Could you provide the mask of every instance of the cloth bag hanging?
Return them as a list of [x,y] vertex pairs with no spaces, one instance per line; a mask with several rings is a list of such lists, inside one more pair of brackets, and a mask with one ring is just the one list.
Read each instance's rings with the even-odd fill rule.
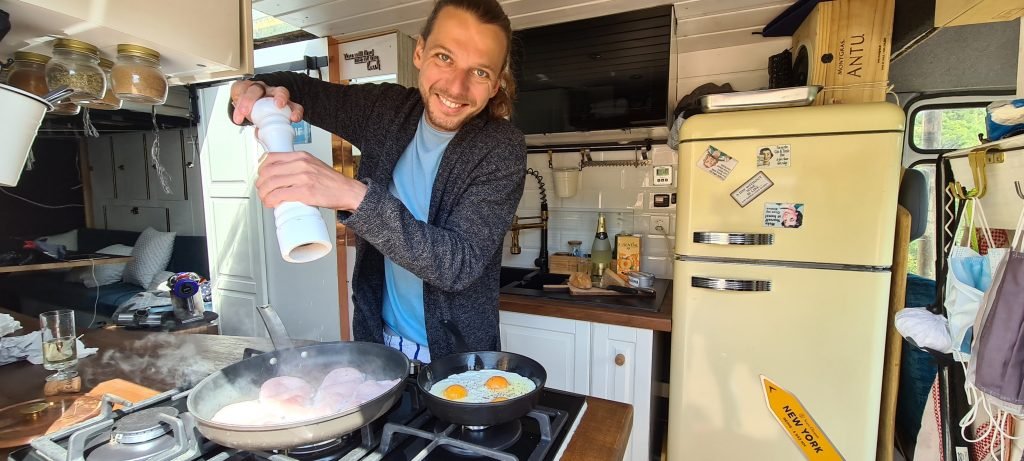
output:
[[968,198],[970,206],[966,244],[953,246],[948,257],[948,272],[945,287],[944,305],[946,310],[949,331],[951,339],[951,349],[942,352],[951,353],[957,362],[967,362],[970,358],[974,327],[983,296],[992,283],[993,270],[1008,250],[1001,248],[990,248],[986,255],[981,255],[970,245],[978,240],[974,234],[975,218],[978,218],[981,232],[989,242],[994,241],[980,202],[977,198]]
[[974,327],[976,334],[972,348],[977,354],[969,363],[967,373],[967,384],[982,394],[978,400],[983,400],[982,404],[990,405],[989,411],[1004,412],[1017,417],[1024,417],[1024,209],[1022,209],[1009,253],[1003,256],[994,273],[992,286],[986,295]]

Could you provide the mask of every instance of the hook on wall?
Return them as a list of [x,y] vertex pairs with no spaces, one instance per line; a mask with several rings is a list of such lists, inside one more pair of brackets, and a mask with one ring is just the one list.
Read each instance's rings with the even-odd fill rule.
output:
[[1017,194],[1019,198],[1024,199],[1024,191],[1022,191],[1021,181],[1014,181],[1015,189]]

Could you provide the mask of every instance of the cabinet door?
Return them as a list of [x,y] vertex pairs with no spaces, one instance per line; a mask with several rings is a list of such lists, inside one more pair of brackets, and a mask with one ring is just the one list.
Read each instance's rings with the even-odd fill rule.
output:
[[159,163],[166,173],[166,189],[161,179],[157,163],[152,157],[151,150],[154,136],[151,132],[144,135],[145,143],[144,153],[148,167],[149,196],[154,200],[169,200],[178,201],[187,200],[187,185],[184,179],[184,153],[181,130],[167,130],[159,132]]
[[653,346],[653,331],[635,328],[595,323],[590,326],[593,337],[591,395],[633,405],[634,413],[632,429],[625,459],[640,460],[648,459],[650,432]]
[[266,331],[257,318],[256,306],[269,303],[266,273],[266,257],[263,244],[262,206],[252,186],[257,148],[251,126],[240,130],[226,116],[230,85],[221,85],[200,90],[201,130],[200,154],[196,160],[201,168],[203,203],[211,272],[213,307],[220,315],[220,333],[227,335],[248,336],[263,335]]
[[149,200],[147,178],[146,153],[148,149],[145,142],[143,133],[127,133],[112,136],[116,198],[123,200]]
[[588,322],[501,311],[500,316],[500,333],[502,350],[528,356],[540,363],[547,372],[547,387],[589,395],[590,367],[590,326]]
[[98,138],[89,138],[87,143],[91,186],[93,199],[114,199],[115,192],[111,140],[111,136],[103,136]]

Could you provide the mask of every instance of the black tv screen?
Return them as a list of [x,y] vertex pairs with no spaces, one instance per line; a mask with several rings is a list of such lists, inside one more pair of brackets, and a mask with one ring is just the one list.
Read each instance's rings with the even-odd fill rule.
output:
[[672,5],[659,7],[513,32],[512,61],[518,92],[511,121],[526,134],[570,132],[657,126],[667,125]]

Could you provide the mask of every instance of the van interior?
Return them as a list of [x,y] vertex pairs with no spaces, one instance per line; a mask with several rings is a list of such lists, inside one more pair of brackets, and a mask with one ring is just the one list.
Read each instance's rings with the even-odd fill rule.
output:
[[[509,63],[518,90],[510,121],[525,137],[527,170],[523,195],[501,247],[501,274],[480,274],[498,280],[501,349],[536,360],[546,371],[545,389],[620,403],[629,410],[620,427],[607,422],[607,446],[583,442],[600,407],[592,402],[571,412],[564,431],[535,437],[554,448],[543,456],[501,453],[523,442],[507,443],[491,459],[671,459],[1022,460],[1024,297],[1019,261],[1024,213],[1024,2],[1017,0],[499,0],[513,27]],[[36,317],[58,309],[70,309],[85,347],[99,347],[94,364],[111,356],[89,338],[119,329],[158,337],[211,334],[227,337],[272,338],[259,306],[272,305],[289,337],[310,343],[352,341],[357,234],[337,221],[334,210],[319,210],[327,246],[308,262],[294,262],[278,238],[274,210],[263,207],[253,185],[260,156],[267,150],[250,127],[237,127],[227,117],[233,81],[283,70],[342,85],[419,85],[413,54],[434,1],[245,0],[172,2],[0,0],[0,113],[0,137],[13,143],[0,157],[0,332],[7,340],[38,329]],[[307,122],[296,122],[292,146],[357,179],[361,158],[375,154]],[[3,459],[41,459],[27,439],[0,448]],[[20,364],[0,365],[0,389],[29,374]],[[4,329],[5,313],[32,318],[21,333]],[[41,379],[22,399],[0,401],[0,408],[43,396]],[[102,380],[87,373],[89,356],[78,359],[87,390]],[[40,99],[61,85],[75,92],[49,102]],[[611,258],[599,264],[599,240],[611,242]],[[481,455],[442,451],[431,460]],[[12,426],[0,417],[0,442]],[[131,86],[117,72],[136,72]],[[198,453],[182,459],[226,459]],[[79,76],[105,82],[94,89]]]

